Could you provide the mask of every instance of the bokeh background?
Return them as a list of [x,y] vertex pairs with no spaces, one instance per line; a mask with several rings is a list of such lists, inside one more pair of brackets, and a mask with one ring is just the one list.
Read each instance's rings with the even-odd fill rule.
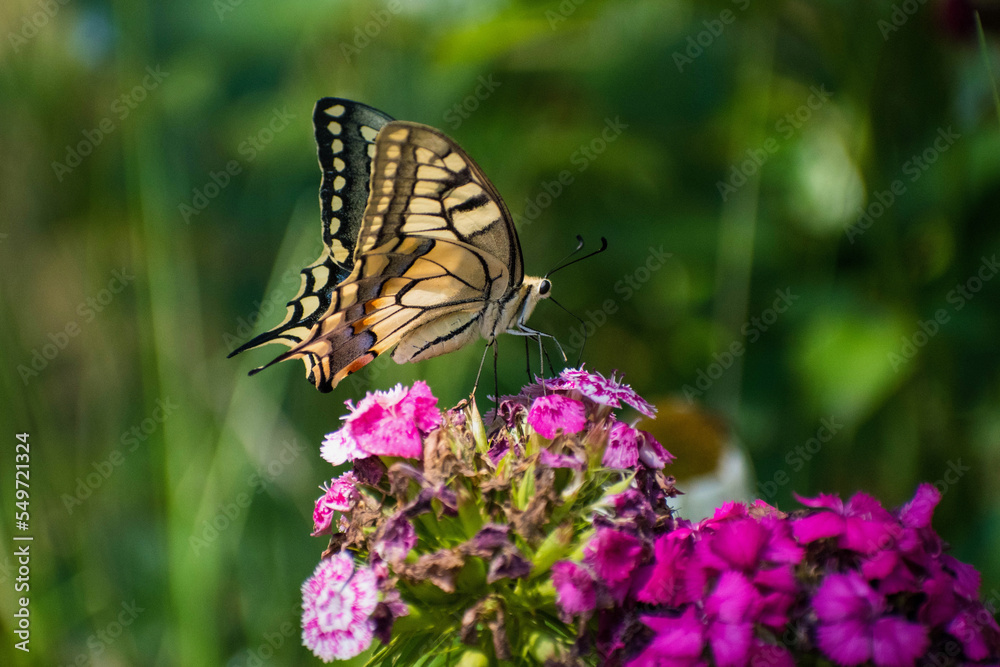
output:
[[[598,0],[456,2],[446,0],[119,2],[16,0],[0,4],[0,434],[3,440],[0,587],[1,663],[52,665],[312,665],[298,638],[299,589],[326,543],[310,536],[312,503],[332,471],[317,455],[322,436],[338,427],[344,400],[422,377],[448,405],[470,391],[482,347],[402,368],[384,358],[330,395],[318,394],[295,361],[247,378],[279,346],[226,359],[231,349],[278,322],[297,285],[297,271],[319,254],[318,174],[310,118],[314,101],[328,94],[352,98],[448,132],[483,166],[516,217],[529,273],[545,273],[583,236],[591,249],[607,236],[608,251],[556,275],[555,296],[585,324],[545,302],[531,324],[556,335],[576,358],[583,331],[591,329],[584,356],[589,369],[621,371],[644,396],[681,402],[710,414],[749,454],[755,494],[783,508],[795,507],[792,493],[871,491],[892,507],[906,501],[920,481],[936,482],[944,494],[934,522],[957,556],[982,569],[984,595],[1000,587],[1000,307],[1000,139],[998,3],[931,0],[720,1]],[[13,443],[18,432],[31,434],[31,654],[14,652]],[[511,394],[527,379],[522,342],[506,338],[500,346],[499,388]]]

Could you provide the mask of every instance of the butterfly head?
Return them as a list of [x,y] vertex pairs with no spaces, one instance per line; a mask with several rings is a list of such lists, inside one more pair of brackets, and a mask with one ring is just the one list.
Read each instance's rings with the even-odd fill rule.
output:
[[550,297],[552,288],[551,281],[547,278],[530,277],[526,276],[521,287],[520,302],[520,306],[517,314],[516,321],[523,323],[528,319],[539,301]]

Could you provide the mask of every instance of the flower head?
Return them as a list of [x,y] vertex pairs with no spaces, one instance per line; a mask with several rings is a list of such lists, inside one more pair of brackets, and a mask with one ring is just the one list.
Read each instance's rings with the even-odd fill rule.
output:
[[344,428],[327,436],[321,451],[323,458],[336,466],[346,461],[374,455],[421,458],[423,453],[423,437],[440,424],[442,415],[436,406],[437,401],[424,381],[418,381],[410,388],[405,388],[400,384],[388,391],[369,392],[355,407],[347,401],[352,413],[346,417]]
[[370,568],[362,568],[355,571],[353,559],[349,554],[340,553],[320,562],[313,574],[302,586],[303,602],[303,644],[325,662],[353,657],[367,649],[373,639],[374,623],[371,616],[378,602],[378,594],[376,576]]
[[582,367],[578,369],[567,369],[561,372],[558,378],[546,382],[545,386],[550,389],[576,392],[596,403],[614,408],[620,408],[623,401],[647,417],[654,417],[656,413],[655,408],[641,397],[629,386],[624,384],[612,373],[610,379],[603,377],[600,373],[585,371]]
[[548,439],[554,439],[560,430],[567,434],[575,434],[580,432],[586,424],[585,406],[582,402],[565,396],[552,394],[536,398],[532,404],[527,417],[527,422],[537,433]]
[[592,576],[587,569],[578,564],[566,561],[561,561],[552,566],[552,582],[557,592],[557,603],[565,616],[570,617],[591,612],[596,607],[596,587]]
[[350,470],[331,482],[329,486],[321,487],[326,492],[316,502],[313,515],[314,525],[313,536],[324,534],[330,531],[333,516],[335,511],[346,512],[351,510],[358,497],[356,486],[358,480]]
[[666,450],[648,433],[634,428],[623,422],[615,421],[611,426],[608,435],[608,441],[602,462],[604,466],[613,468],[630,469],[636,466],[640,460],[649,468],[661,469],[675,458]]
[[820,624],[817,631],[818,646],[838,664],[848,666],[859,665],[870,660],[880,667],[901,667],[914,665],[917,658],[924,653],[930,643],[925,626],[908,621],[901,616],[887,613],[886,600],[873,590],[858,572],[848,572],[843,574],[834,573],[827,576],[813,597],[813,605]]

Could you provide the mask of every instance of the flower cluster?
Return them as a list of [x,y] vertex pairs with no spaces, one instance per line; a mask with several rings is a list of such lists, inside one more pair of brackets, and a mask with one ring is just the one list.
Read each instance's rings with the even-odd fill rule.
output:
[[653,418],[655,409],[618,378],[575,368],[502,398],[483,422],[473,402],[442,412],[426,383],[370,394],[350,409],[342,427],[324,440],[321,455],[336,467],[351,461],[353,469],[329,480],[315,506],[313,534],[331,536],[324,558],[303,588],[303,642],[326,662],[370,652],[370,665],[411,664],[420,657],[441,656],[448,664],[485,665],[500,661],[539,666],[792,665],[802,659],[826,659],[837,665],[908,666],[929,658],[934,665],[999,664],[1000,629],[978,597],[977,571],[951,557],[929,523],[939,496],[932,486],[921,486],[910,504],[891,512],[863,493],[845,502],[832,496],[801,500],[805,508],[788,515],[764,503],[728,503],[697,525],[674,515],[667,502],[678,493],[664,469],[674,457],[651,436],[620,416],[625,409]]
[[1000,629],[989,610],[978,600],[979,577],[974,569],[944,553],[945,546],[929,524],[940,495],[933,486],[924,484],[907,505],[892,513],[862,492],[846,503],[833,496],[799,500],[808,508],[787,515],[759,500],[750,505],[728,503],[698,525],[682,520],[636,520],[658,513],[630,491],[614,506],[628,508],[602,520],[580,563],[560,562],[552,570],[563,619],[596,620],[595,644],[604,664],[649,667],[661,665],[769,665],[791,667],[804,655],[821,656],[838,665],[914,666],[920,659],[933,658],[932,664],[996,664],[1000,653]]

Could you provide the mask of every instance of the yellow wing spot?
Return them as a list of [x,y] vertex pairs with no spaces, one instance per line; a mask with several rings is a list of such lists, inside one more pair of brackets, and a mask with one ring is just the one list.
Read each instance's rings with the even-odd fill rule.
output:
[[344,105],[337,104],[331,107],[325,112],[331,116],[338,117],[342,116],[346,110]]
[[331,145],[331,149],[333,153],[340,153],[343,149],[343,142],[339,139],[334,139]]
[[385,155],[387,159],[394,160],[398,160],[400,156],[401,152],[399,146],[395,144],[390,144],[385,150]]
[[370,142],[374,141],[379,131],[369,126],[361,126],[360,131],[362,136],[366,141]]
[[423,180],[415,182],[413,194],[417,196],[434,196],[440,193],[444,186],[440,182],[428,180]]
[[334,166],[337,171],[343,171],[345,168],[345,162],[340,158],[334,158]]
[[350,254],[339,239],[331,239],[331,247],[333,259],[338,263],[342,264],[346,262]]
[[441,202],[435,199],[424,197],[414,197],[409,200],[408,210],[410,213],[421,214],[442,214],[442,209]]
[[346,183],[346,179],[342,176],[338,176],[334,180],[334,189],[339,191],[343,188]]
[[398,166],[398,162],[388,162],[385,166],[384,173],[385,178],[394,178],[396,175]]
[[[331,197],[330,203],[330,207],[332,211],[338,211],[342,209],[343,203],[341,197],[335,195]],[[339,222],[337,225],[337,229],[331,229],[331,232],[335,232],[339,227]]]
[[391,197],[387,196],[380,197],[376,206],[376,212],[381,214],[387,211],[391,202]]
[[322,285],[326,285],[329,279],[329,269],[325,266],[320,266],[312,270],[315,280],[315,284]]
[[403,229],[404,233],[413,234],[445,228],[445,222],[442,217],[427,215],[413,214],[407,216],[405,224]]
[[417,147],[415,150],[415,155],[417,160],[422,163],[427,164],[433,163],[439,161],[439,158],[436,153],[424,147]]
[[424,164],[419,166],[416,175],[418,179],[435,180],[443,181],[450,177],[450,173],[446,170],[439,167]]
[[375,156],[375,145],[373,144],[369,144],[367,148],[367,153],[370,158],[374,158]]
[[318,297],[314,295],[309,295],[300,300],[302,306],[305,313],[310,313],[315,312],[319,308],[320,302]]
[[342,130],[340,123],[335,121],[328,122],[328,129],[332,134],[339,135]]
[[445,157],[443,161],[447,168],[457,173],[462,171],[466,166],[466,162],[456,153],[452,152]]
[[406,128],[398,128],[389,133],[386,138],[391,141],[400,142],[405,142],[408,138],[409,134],[409,130]]

